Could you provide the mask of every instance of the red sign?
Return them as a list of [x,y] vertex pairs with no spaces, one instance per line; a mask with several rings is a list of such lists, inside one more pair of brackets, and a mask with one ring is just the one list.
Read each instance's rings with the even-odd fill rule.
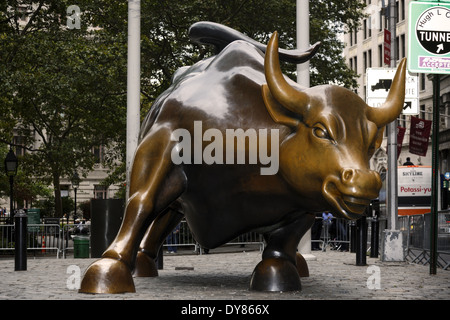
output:
[[389,30],[385,29],[384,30],[384,63],[388,65],[390,65],[391,59],[391,33]]
[[406,128],[398,126],[397,129],[397,160],[401,152],[402,146],[403,141],[406,129]]
[[420,156],[426,156],[427,151],[428,147],[430,134],[432,125],[432,121],[428,120],[421,119],[413,116],[411,116],[410,138],[409,147],[409,153],[416,154]]

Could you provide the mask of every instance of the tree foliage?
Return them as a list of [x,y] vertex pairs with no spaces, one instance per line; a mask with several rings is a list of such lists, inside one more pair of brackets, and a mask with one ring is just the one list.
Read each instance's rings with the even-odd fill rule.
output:
[[[55,191],[56,216],[61,216],[60,178],[71,177],[74,171],[81,169],[86,173],[93,168],[96,160],[91,148],[101,145],[113,146],[115,141],[121,140],[120,128],[124,130],[126,108],[124,87],[126,76],[125,40],[100,30],[88,30],[87,26],[78,30],[68,29],[62,21],[66,21],[66,7],[63,1],[43,1],[33,5],[31,1],[11,1],[7,11],[3,13],[0,39],[2,48],[1,59],[7,62],[0,68],[0,74],[3,81],[0,87],[1,96],[6,100],[1,107],[9,124],[1,127],[0,137],[5,142],[12,142],[12,135],[20,137],[20,145],[29,151],[21,160],[21,167],[43,183],[53,184]],[[23,20],[24,15],[29,17]]]

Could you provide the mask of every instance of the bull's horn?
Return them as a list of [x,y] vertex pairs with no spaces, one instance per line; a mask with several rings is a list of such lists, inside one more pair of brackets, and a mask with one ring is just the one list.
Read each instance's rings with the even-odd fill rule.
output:
[[377,108],[369,107],[366,114],[368,119],[376,124],[380,128],[391,122],[397,118],[400,114],[404,105],[405,93],[406,65],[406,58],[403,58],[398,67],[395,75],[387,98],[385,102],[381,107]]
[[310,98],[304,93],[298,91],[288,84],[281,71],[278,52],[278,35],[275,31],[268,44],[265,56],[265,75],[267,83],[271,93],[278,102],[286,108],[294,113],[303,114],[303,111],[308,104]]

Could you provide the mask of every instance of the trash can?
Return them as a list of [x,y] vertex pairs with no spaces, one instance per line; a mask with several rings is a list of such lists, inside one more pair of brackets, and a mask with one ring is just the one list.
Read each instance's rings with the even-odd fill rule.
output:
[[72,239],[74,240],[74,258],[89,258],[89,246],[90,240],[88,236],[76,236]]

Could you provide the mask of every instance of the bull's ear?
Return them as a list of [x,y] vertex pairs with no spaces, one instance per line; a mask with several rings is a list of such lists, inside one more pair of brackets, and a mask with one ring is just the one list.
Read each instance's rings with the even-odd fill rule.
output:
[[275,122],[291,127],[297,127],[299,123],[299,120],[291,117],[288,115],[284,107],[279,103],[276,100],[272,95],[267,85],[263,83],[262,88],[262,94],[265,105],[270,115]]
[[375,146],[375,150],[376,150],[381,147],[382,142],[383,140],[383,136],[385,127],[382,127],[378,129],[377,140],[376,138]]

